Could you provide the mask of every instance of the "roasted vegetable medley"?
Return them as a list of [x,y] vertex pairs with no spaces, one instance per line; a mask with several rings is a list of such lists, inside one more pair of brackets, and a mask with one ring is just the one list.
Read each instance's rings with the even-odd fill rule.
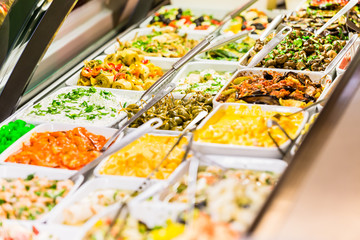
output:
[[[180,99],[174,99],[171,95],[164,98],[152,107],[145,113],[129,126],[135,128],[140,126],[144,123],[153,118],[157,117],[163,119],[163,125],[158,129],[167,130],[171,130],[182,131],[201,111],[205,111],[209,113],[212,109],[212,96],[207,94],[204,95],[199,93],[191,96],[189,99],[184,98]],[[132,104],[123,109],[127,112],[129,119],[138,112],[141,106],[134,104]]]
[[118,41],[119,45],[118,51],[125,49],[130,49],[134,51],[138,54],[142,56],[158,57],[173,58],[178,58],[184,56],[185,54],[199,43],[199,41],[194,39],[190,39],[187,34],[181,35],[179,33],[172,31],[155,31],[150,34],[141,36],[137,36],[131,41],[124,42]]
[[286,74],[269,71],[265,71],[261,74],[249,75],[245,73],[240,73],[238,77],[233,80],[221,93],[216,100],[222,102],[231,102],[248,103],[263,104],[276,105],[300,107],[305,107],[307,104],[315,102],[319,97],[322,92],[323,88],[320,83],[314,83],[308,75],[291,72],[287,72]]
[[[285,24],[286,24],[294,29],[299,30],[304,30],[314,32],[322,27],[330,18],[314,15],[316,16],[312,15],[299,11],[295,15],[291,15],[284,20]],[[322,36],[332,35],[342,40],[346,40],[348,37],[348,31],[345,25],[346,20],[345,17],[341,17],[329,26],[321,35]]]
[[141,91],[146,90],[159,78],[164,74],[160,67],[156,66],[148,60],[146,60],[135,52],[126,48],[125,50],[119,51],[113,54],[109,54],[104,60],[105,61],[97,60],[85,61],[77,85],[84,86],[90,86],[108,88],[112,88],[128,90],[136,90]]
[[[260,67],[274,68],[302,70],[319,71],[324,71],[330,63],[337,55],[346,44],[346,40],[340,40],[338,36],[328,35],[325,37],[320,36],[315,38],[313,32],[298,30],[296,30],[291,33],[266,56],[257,66]],[[253,50],[249,55],[254,56],[258,52],[271,40],[272,36],[270,36],[264,41],[257,40]],[[250,63],[252,57],[249,60]]]
[[213,16],[204,14],[200,16],[195,16],[190,9],[175,8],[169,9],[163,7],[157,12],[148,25],[148,27],[157,27],[161,28],[166,27],[171,27],[176,29],[189,30],[209,30],[213,29],[220,24],[220,21],[214,18]]

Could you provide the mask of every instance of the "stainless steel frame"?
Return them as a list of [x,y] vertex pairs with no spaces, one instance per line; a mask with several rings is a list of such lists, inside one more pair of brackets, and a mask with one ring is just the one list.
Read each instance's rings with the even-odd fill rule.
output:
[[[353,213],[359,210],[359,199],[354,196],[360,196],[360,190],[357,183],[352,180],[360,178],[359,150],[358,146],[360,130],[355,119],[359,119],[360,113],[358,106],[360,78],[360,51],[357,51],[350,65],[307,135],[305,137],[294,156],[289,155],[285,158],[290,164],[279,183],[273,192],[252,226],[249,230],[248,234],[256,239],[305,239],[357,239],[360,233],[358,224],[351,225],[359,220]],[[356,94],[356,102],[351,103]],[[347,107],[351,107],[351,112],[347,111]],[[330,181],[322,181],[325,177]],[[344,228],[338,227],[341,223]],[[334,204],[329,206],[328,202]],[[290,225],[288,221],[292,221]],[[342,236],[352,237],[347,238]]]

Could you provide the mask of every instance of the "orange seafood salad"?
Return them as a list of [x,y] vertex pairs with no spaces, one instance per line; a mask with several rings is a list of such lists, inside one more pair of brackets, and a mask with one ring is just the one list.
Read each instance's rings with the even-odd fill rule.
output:
[[92,134],[82,127],[77,127],[72,130],[66,131],[48,132],[34,133],[28,143],[24,143],[20,151],[12,155],[5,160],[8,162],[27,164],[55,168],[60,168],[72,170],[78,170],[99,156],[101,149],[107,140],[104,136]]

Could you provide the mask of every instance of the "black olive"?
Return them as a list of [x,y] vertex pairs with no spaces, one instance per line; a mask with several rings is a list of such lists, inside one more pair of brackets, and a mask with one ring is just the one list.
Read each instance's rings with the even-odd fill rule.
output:
[[255,23],[251,24],[251,26],[256,26],[254,27],[258,30],[264,30],[265,28],[263,24],[259,23]]
[[183,12],[181,8],[179,8],[178,11],[179,14],[183,14],[181,13]]
[[264,78],[267,80],[272,80],[273,79],[273,75],[272,75],[265,71],[264,74]]
[[153,18],[150,22],[150,24],[152,24],[156,22],[156,20],[154,16]]
[[170,24],[171,20],[168,18],[167,18],[163,20],[163,23],[167,25]]
[[159,21],[162,22],[163,22],[165,18],[163,14],[161,14],[157,17],[159,17]]
[[177,216],[176,221],[177,222],[181,224],[184,224],[185,226],[186,222],[184,214],[184,212],[182,212]]
[[195,20],[194,22],[198,28],[199,25],[200,26],[201,26],[201,22]]
[[176,16],[176,20],[182,19],[181,18],[182,16],[179,12]]
[[268,22],[271,23],[273,20],[273,18],[268,18]]
[[254,17],[253,20],[255,20],[259,19],[259,17]]
[[244,23],[241,28],[241,30],[242,30],[246,29],[246,25]]
[[206,207],[207,205],[206,201],[205,200],[197,203],[195,203],[195,208],[202,209]]
[[202,16],[201,16],[197,19],[201,22],[205,21],[204,20],[204,17]]

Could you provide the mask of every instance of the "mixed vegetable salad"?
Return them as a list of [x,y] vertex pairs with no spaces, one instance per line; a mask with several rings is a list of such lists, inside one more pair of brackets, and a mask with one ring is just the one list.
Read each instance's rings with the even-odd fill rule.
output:
[[118,51],[121,51],[125,49],[129,49],[135,52],[141,56],[154,57],[174,58],[178,58],[184,56],[185,54],[199,43],[199,41],[188,37],[187,34],[179,34],[178,32],[169,30],[165,30],[163,31],[154,31],[150,34],[139,36],[135,36],[134,40],[123,42],[118,40],[119,46]]
[[163,6],[159,11],[156,12],[154,17],[152,18],[147,27],[156,27],[160,28],[169,27],[176,29],[187,30],[213,30],[220,24],[220,20],[216,19],[211,15],[203,14],[199,16],[195,16],[191,9],[173,8],[169,9]]
[[[274,68],[317,71],[324,71],[329,64],[333,60],[346,44],[346,40],[343,40],[336,36],[331,35],[315,37],[313,32],[300,30],[294,30],[263,59],[257,66],[260,67]],[[270,36],[263,41],[257,40],[252,52],[249,54],[252,56],[256,55],[272,38],[272,36]],[[247,61],[250,62],[252,57]]]

